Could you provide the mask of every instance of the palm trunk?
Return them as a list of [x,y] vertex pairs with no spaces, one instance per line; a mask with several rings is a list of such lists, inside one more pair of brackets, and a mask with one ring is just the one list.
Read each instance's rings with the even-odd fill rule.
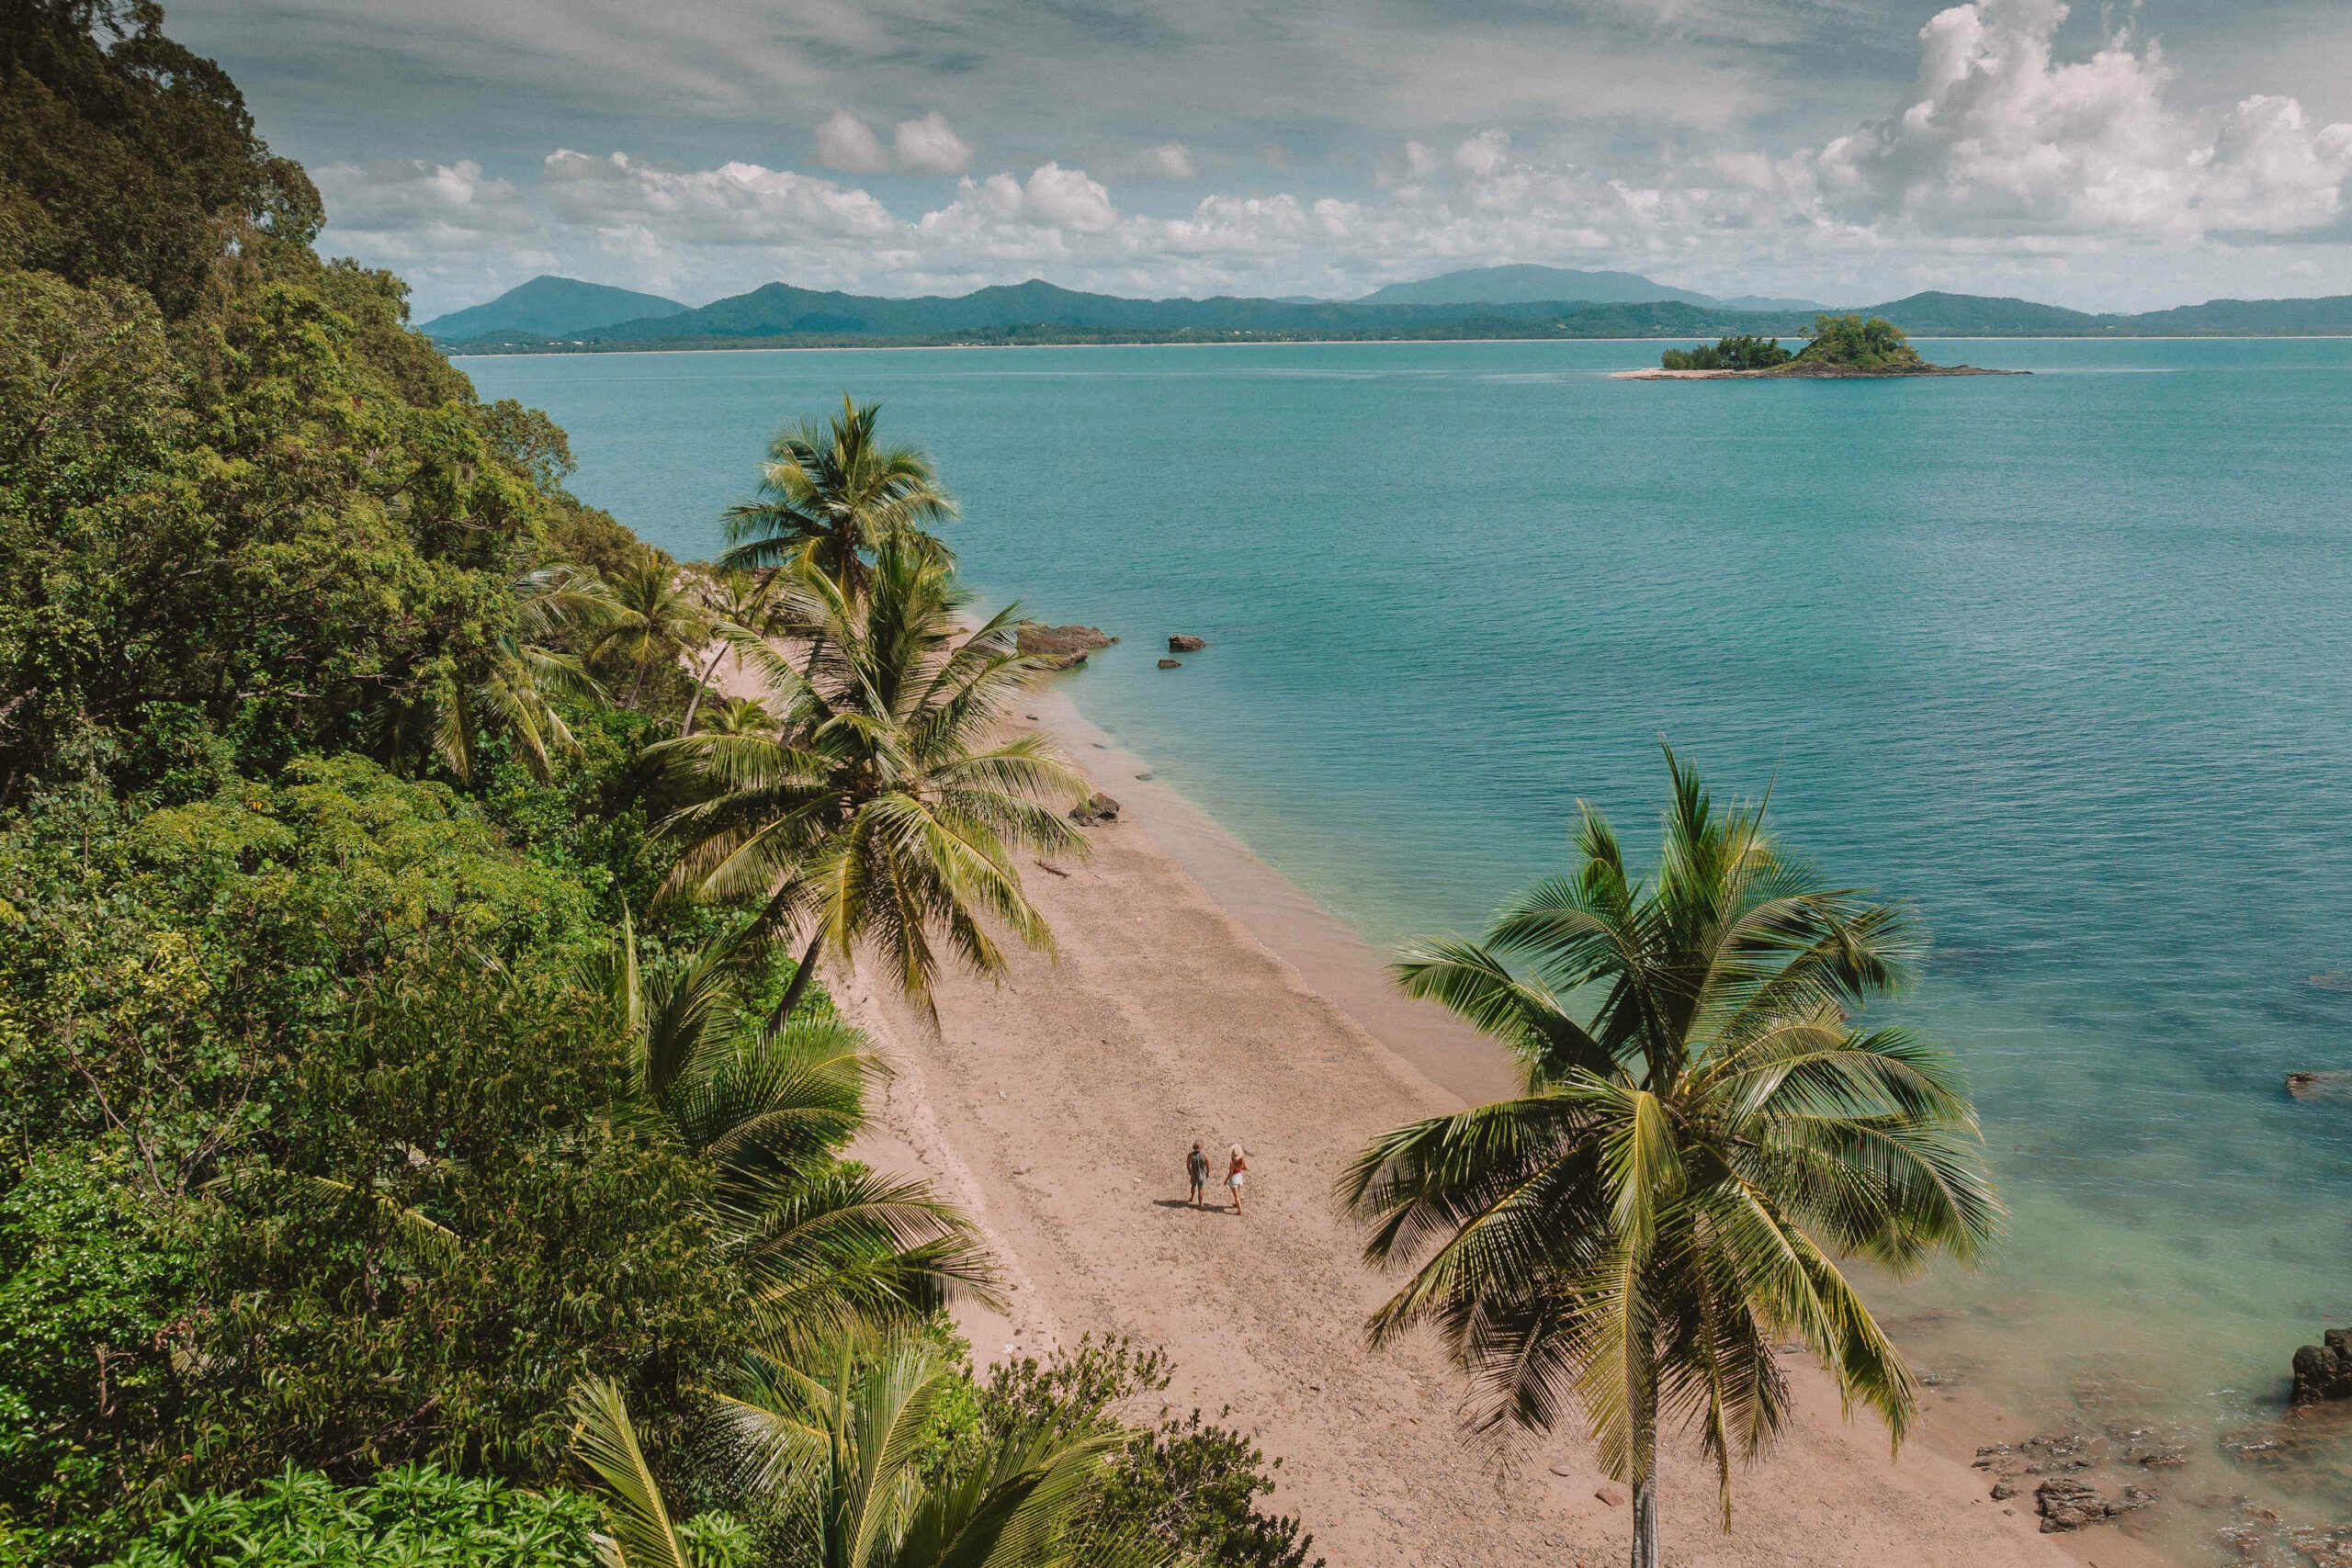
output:
[[815,971],[817,958],[824,932],[821,922],[803,954],[783,998],[769,1020],[768,1029],[771,1034],[781,1031],[805,991]]
[[728,646],[722,638],[722,646],[697,677],[695,689],[686,710],[680,732],[682,738],[691,734],[699,702],[711,674],[719,661],[726,656]]
[[1657,1507],[1657,1483],[1654,1471],[1636,1480],[1633,1491],[1634,1530],[1630,1559],[1631,1568],[1661,1568]]

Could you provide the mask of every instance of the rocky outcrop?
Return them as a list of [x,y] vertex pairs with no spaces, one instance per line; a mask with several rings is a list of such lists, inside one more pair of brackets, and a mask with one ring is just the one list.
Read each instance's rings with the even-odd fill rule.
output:
[[1182,667],[1181,661],[1171,658],[1162,658],[1157,661],[1157,668],[1163,670],[1178,669]]
[[2352,1072],[2300,1070],[2286,1073],[2283,1086],[2291,1098],[2301,1100],[2352,1100]]
[[1187,635],[1171,635],[1168,639],[1168,647],[1171,652],[1187,652],[1203,650],[1207,645],[1206,641],[1199,637]]
[[1084,663],[1091,652],[1116,643],[1119,639],[1093,626],[1076,625],[1047,626],[1035,622],[1023,622],[1016,630],[1016,644],[1019,654],[1042,660],[1052,669],[1066,670]]
[[2155,1495],[2127,1484],[2117,1497],[2109,1497],[2090,1483],[2072,1476],[2057,1476],[2042,1481],[2034,1493],[2042,1533],[2070,1531],[2111,1519],[2143,1507],[2156,1500]]
[[2352,1329],[2329,1329],[2324,1332],[2323,1345],[2300,1347],[2292,1359],[2292,1404],[2301,1405],[2352,1398]]
[[1072,807],[1069,814],[1070,819],[1083,827],[1116,822],[1120,809],[1119,802],[1102,793],[1098,792],[1090,795],[1088,799]]

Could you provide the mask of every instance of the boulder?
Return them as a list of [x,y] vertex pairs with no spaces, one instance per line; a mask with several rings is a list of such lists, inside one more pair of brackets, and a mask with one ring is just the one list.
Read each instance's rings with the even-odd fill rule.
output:
[[1115,822],[1120,809],[1119,803],[1106,795],[1096,791],[1086,800],[1072,807],[1069,814],[1071,820],[1084,826]]
[[2298,1406],[2352,1397],[2352,1329],[2331,1329],[2324,1331],[2323,1345],[2301,1347],[2292,1358],[2292,1404]]
[[2072,1476],[2059,1476],[2041,1481],[2035,1493],[2037,1511],[2041,1516],[2041,1530],[2044,1533],[2072,1531],[2134,1511],[2156,1500],[2155,1495],[2133,1486],[2125,1486],[2119,1497],[2106,1498],[2096,1486]]
[[2300,1100],[2352,1100],[2352,1072],[2297,1070],[2287,1073],[2284,1077],[2284,1087],[2290,1097]]
[[1176,669],[1182,667],[1181,661],[1170,658],[1161,658],[1157,662],[1157,668],[1163,670]]
[[1171,652],[1202,651],[1207,645],[1205,640],[1196,636],[1183,635],[1171,635],[1168,639],[1168,647]]
[[1022,655],[1041,659],[1050,669],[1067,670],[1085,663],[1091,652],[1118,642],[1118,638],[1091,626],[1078,625],[1049,626],[1032,622],[1023,622],[1016,630],[1016,649]]

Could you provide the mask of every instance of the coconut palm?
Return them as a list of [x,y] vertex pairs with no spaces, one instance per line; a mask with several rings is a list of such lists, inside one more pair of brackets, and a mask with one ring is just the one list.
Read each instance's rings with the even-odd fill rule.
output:
[[776,1016],[788,1016],[828,946],[846,964],[858,945],[880,950],[901,990],[926,1008],[941,960],[938,941],[976,973],[1001,974],[1005,959],[984,923],[991,918],[1032,947],[1051,948],[1050,931],[1024,894],[1012,851],[1075,852],[1083,842],[1057,807],[1085,797],[1086,782],[1041,736],[996,737],[1006,705],[1042,668],[1015,650],[1013,608],[959,637],[953,618],[962,601],[944,565],[904,541],[886,540],[860,595],[806,558],[790,567],[788,615],[815,630],[820,649],[802,671],[764,642],[746,641],[743,658],[764,682],[780,728],[775,735],[693,735],[654,748],[703,798],[673,814],[661,831],[685,843],[666,889],[721,899],[762,900],[762,929],[797,933],[806,947]]
[[956,502],[939,483],[928,457],[914,447],[882,443],[875,434],[879,404],[854,405],[845,395],[842,412],[821,424],[811,419],[779,433],[772,442],[757,500],[734,506],[725,514],[730,545],[721,560],[728,567],[775,567],[807,557],[854,595],[863,590],[869,569],[866,558],[889,542],[910,544],[943,563],[953,556],[928,530],[957,516]]
[[[896,1339],[872,1348],[844,1337],[804,1371],[792,1360],[753,1352],[713,1400],[714,1426],[747,1494],[782,1499],[806,1525],[806,1560],[827,1568],[1153,1568],[1170,1555],[1147,1537],[1091,1528],[1089,1517],[1105,1494],[1125,1434],[1032,1427],[1004,1435],[970,1468],[933,1483],[921,1472],[923,1439],[953,1376],[941,1349],[920,1340]],[[675,1523],[628,1421],[625,1402],[610,1383],[588,1383],[574,1397],[575,1452],[603,1493],[614,1562],[634,1568],[697,1568],[686,1532]]]
[[775,719],[757,698],[735,697],[715,705],[703,714],[699,731],[707,734],[734,736],[775,733]]
[[1634,1487],[1635,1568],[1658,1562],[1656,1449],[1660,1425],[1692,1426],[1716,1469],[1727,1528],[1732,1458],[1753,1459],[1786,1420],[1789,1394],[1772,1347],[1794,1337],[1827,1367],[1846,1398],[1876,1409],[1899,1446],[1916,1410],[1916,1381],[1838,1267],[1849,1256],[1908,1274],[1939,1251],[1973,1260],[1996,1232],[2002,1213],[1984,1173],[1971,1103],[1943,1055],[1902,1029],[1858,1029],[1848,1014],[1896,987],[1915,955],[1914,931],[1903,909],[1827,884],[1773,846],[1758,807],[1717,812],[1695,771],[1667,751],[1673,790],[1655,884],[1633,881],[1609,823],[1584,807],[1577,869],[1536,883],[1503,908],[1483,942],[1439,941],[1406,950],[1395,968],[1405,991],[1437,1000],[1517,1052],[1526,1077],[1521,1097],[1390,1131],[1363,1152],[1340,1183],[1342,1201],[1373,1228],[1366,1258],[1415,1271],[1367,1325],[1375,1344],[1428,1323],[1474,1380],[1471,1428],[1493,1440],[1551,1428],[1567,1405],[1578,1406],[1610,1473]]
[[781,1030],[761,1030],[741,990],[748,930],[741,927],[648,974],[640,965],[632,927],[625,920],[621,942],[592,969],[627,1033],[639,1100],[661,1115],[680,1141],[715,1167],[714,1205],[722,1251],[743,1272],[773,1336],[795,1344],[858,1325],[910,1321],[958,1293],[996,1304],[995,1271],[967,1219],[919,1181],[889,1178],[834,1157],[864,1124],[863,1095],[888,1075],[859,1032],[833,1016],[796,1018]]
[[615,656],[635,666],[636,672],[624,705],[635,707],[650,671],[664,662],[676,660],[685,649],[702,648],[715,635],[712,621],[699,598],[681,579],[675,568],[650,556],[614,579],[606,623],[592,643],[592,652]]

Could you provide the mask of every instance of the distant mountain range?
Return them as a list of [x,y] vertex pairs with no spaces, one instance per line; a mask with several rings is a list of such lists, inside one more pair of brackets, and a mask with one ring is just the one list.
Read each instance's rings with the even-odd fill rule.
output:
[[490,333],[518,332],[555,337],[628,321],[662,319],[688,311],[689,306],[660,296],[543,274],[485,303],[446,314],[422,324],[420,329],[437,341],[457,341]]
[[[1634,275],[1496,267],[1385,288],[1361,301],[1316,301],[1238,298],[1139,299],[1073,291],[1036,280],[955,297],[885,298],[809,290],[777,282],[693,310],[665,299],[545,276],[498,299],[427,322],[423,329],[453,353],[937,344],[941,344],[1439,339],[1675,338],[1751,333],[1789,337],[1808,329],[1817,308],[1807,302],[1752,299],[1722,301],[1651,283]],[[1850,309],[1886,317],[1917,337],[2352,335],[2352,298],[2218,301],[2139,315],[2093,314],[2018,299],[1930,292]],[[1581,298],[1398,299],[1395,290],[1508,293],[1555,280],[1648,296],[1597,301]]]
[[1593,304],[1674,301],[1714,308],[1755,311],[1818,311],[1829,308],[1811,300],[1748,296],[1726,299],[1660,284],[1631,273],[1581,271],[1531,265],[1517,265],[1457,271],[1425,279],[1385,286],[1354,302],[1362,304],[1487,304],[1577,301]]

